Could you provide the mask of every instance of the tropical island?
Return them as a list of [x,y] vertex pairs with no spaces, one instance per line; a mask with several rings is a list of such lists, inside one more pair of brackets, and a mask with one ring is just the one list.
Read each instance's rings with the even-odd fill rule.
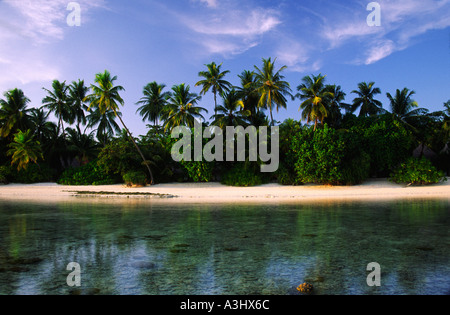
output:
[[[29,107],[33,104],[24,91],[17,88],[5,92],[0,102],[0,182],[30,184],[51,182],[69,186],[92,186],[125,184],[131,187],[172,183],[220,183],[227,186],[248,187],[275,183],[288,186],[313,185],[347,186],[358,185],[368,180],[386,179],[401,186],[435,184],[445,181],[450,172],[450,100],[443,104],[443,111],[431,112],[414,101],[414,90],[400,87],[385,93],[391,104],[382,104],[377,98],[382,92],[374,82],[360,82],[348,95],[339,85],[327,82],[326,76],[321,74],[306,76],[295,87],[284,80],[283,72],[287,66],[277,67],[276,60],[262,58],[262,67],[256,66],[239,74],[240,86],[234,86],[225,79],[230,72],[222,69],[222,64],[210,63],[199,74],[200,80],[194,84],[202,88],[200,95],[192,92],[189,84],[184,83],[173,86],[169,91],[163,83],[151,82],[144,86],[141,99],[134,104],[125,104],[120,94],[125,88],[117,83],[118,78],[107,71],[96,74],[94,83],[88,86],[83,79],[71,82],[54,80],[51,87],[44,88],[47,94],[40,107]],[[171,149],[176,141],[170,133],[178,126],[193,128],[196,119],[202,122],[203,128],[214,126],[221,128],[228,126],[279,126],[280,165],[275,173],[260,173],[260,161],[187,161],[175,162],[171,156]],[[147,134],[136,136],[131,134],[120,112],[121,106],[136,106],[136,115],[149,124]],[[298,101],[300,118],[293,117],[280,123],[274,120],[273,112],[286,108],[288,98]],[[206,92],[214,95],[214,113],[208,118],[206,109],[197,105]],[[49,120],[50,113],[56,117],[57,121]]]
[[[283,71],[270,59],[263,59],[263,67],[240,73],[241,86],[233,86],[224,78],[229,72],[214,63],[208,64],[195,85],[203,87],[200,95],[191,92],[188,84],[175,85],[168,91],[163,83],[151,82],[144,87],[142,99],[136,101],[136,114],[147,123],[148,133],[134,137],[121,113],[123,88],[109,71],[98,73],[90,87],[82,80],[71,82],[54,80],[39,108],[34,108],[24,92],[17,88],[6,92],[0,102],[0,178],[1,234],[4,241],[0,247],[0,280],[3,294],[148,294],[153,295],[176,294],[303,295],[316,294],[443,294],[448,293],[448,203],[450,199],[449,165],[450,101],[445,103],[442,111],[430,112],[413,101],[414,91],[404,88],[386,94],[391,103],[386,106],[376,99],[382,92],[373,81],[357,83],[352,102],[345,104],[346,94],[339,85],[328,84],[323,74],[305,76],[295,89],[284,80]],[[221,129],[232,126],[260,132],[267,127],[277,131],[257,138],[266,151],[277,150],[278,168],[275,172],[262,172],[265,160],[248,152],[255,138],[244,132],[247,145],[239,147],[239,135],[232,139],[234,151],[216,152],[218,157],[234,155],[232,161],[195,159],[195,148],[188,159],[175,161],[172,150],[182,140],[175,137],[178,126],[187,129],[194,144],[199,120],[202,132],[213,126]],[[284,109],[289,98],[298,100],[300,120],[274,121],[273,112]],[[214,93],[215,111],[208,121],[207,110],[199,106],[201,95]],[[211,147],[211,151],[229,149],[224,144]],[[210,135],[220,144],[231,140]],[[367,273],[371,265],[378,266],[378,271]],[[199,143],[208,146],[210,139],[204,138]],[[58,119],[51,122],[50,113]]]

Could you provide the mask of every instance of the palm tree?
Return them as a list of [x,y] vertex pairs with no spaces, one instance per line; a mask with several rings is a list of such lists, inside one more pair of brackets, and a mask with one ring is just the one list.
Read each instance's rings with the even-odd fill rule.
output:
[[351,112],[353,113],[360,107],[359,117],[363,117],[376,115],[384,112],[382,108],[382,103],[379,101],[374,99],[375,95],[381,94],[380,88],[376,87],[374,88],[375,83],[373,82],[368,83],[364,82],[358,83],[358,90],[353,90],[351,93],[357,94],[357,97],[353,100],[353,104],[350,108]]
[[84,80],[79,80],[77,81],[73,81],[69,87],[69,101],[74,118],[77,122],[77,126],[79,130],[79,124],[86,125],[86,120],[85,111],[87,110],[87,106],[83,103],[89,91],[89,87],[85,86]]
[[59,171],[61,171],[69,166],[70,160],[70,155],[67,149],[67,141],[59,132],[58,128],[56,124],[52,122],[48,122],[45,131],[45,136],[43,142],[41,142],[42,147],[45,155],[44,156],[47,163]]
[[156,82],[151,82],[144,87],[143,92],[144,95],[137,104],[143,104],[138,109],[139,115],[143,117],[143,121],[148,120],[153,122],[155,127],[158,123],[158,118],[160,117],[162,109],[163,109],[170,94],[169,92],[163,92],[163,89],[167,86],[164,84],[159,84]]
[[42,108],[33,108],[30,110],[31,114],[30,116],[30,120],[32,127],[32,129],[38,140],[41,144],[51,134],[54,123],[48,121],[49,112],[47,112]]
[[274,125],[274,121],[272,112],[273,110],[273,106],[276,105],[277,113],[280,107],[285,108],[287,107],[287,100],[284,95],[290,95],[291,90],[288,82],[284,81],[283,82],[284,76],[280,73],[288,67],[284,66],[277,71],[275,71],[274,64],[275,66],[276,58],[272,63],[271,58],[267,59],[262,58],[263,64],[262,70],[255,66],[256,72],[255,74],[257,82],[257,86],[256,90],[260,96],[258,107],[270,109],[270,114],[272,125]]
[[19,171],[22,169],[26,169],[29,163],[32,162],[36,163],[39,158],[43,159],[43,155],[41,147],[39,141],[35,141],[31,130],[29,128],[25,133],[20,130],[15,134],[13,142],[7,146],[11,149],[7,151],[7,155],[12,156],[12,160],[11,165],[18,163],[17,170]]
[[67,130],[69,137],[69,144],[68,149],[79,163],[81,165],[87,164],[90,160],[96,157],[98,152],[98,144],[94,141],[93,131],[89,134],[82,133],[78,127],[77,129],[67,128]]
[[43,88],[48,94],[42,101],[44,108],[48,109],[50,113],[54,113],[54,114],[58,119],[58,134],[62,129],[62,135],[65,140],[65,133],[64,122],[71,124],[74,122],[74,112],[72,111],[70,99],[68,95],[69,91],[69,86],[66,85],[65,81],[61,82],[55,79],[52,83],[52,87],[53,91]]
[[300,105],[300,110],[302,110],[302,119],[307,121],[307,123],[314,121],[314,132],[316,129],[319,121],[323,124],[325,119],[330,114],[326,104],[326,100],[335,98],[334,94],[327,89],[324,83],[326,77],[320,74],[316,76],[313,75],[309,76],[305,76],[302,80],[303,83],[296,88],[300,92],[295,95],[303,102]]
[[222,64],[218,65],[214,62],[210,64],[205,65],[208,70],[199,72],[198,75],[204,79],[197,82],[194,86],[202,86],[202,91],[201,89],[200,95],[205,95],[211,88],[214,95],[214,99],[215,105],[214,103],[215,114],[217,114],[217,93],[222,94],[227,91],[233,86],[228,81],[224,80],[225,75],[229,73],[229,70],[221,71]]
[[430,137],[426,127],[431,117],[427,115],[429,111],[423,108],[418,108],[418,103],[411,98],[415,93],[415,91],[411,91],[406,87],[402,90],[397,89],[394,97],[389,93],[386,94],[390,102],[391,112],[396,119],[402,123],[405,127],[410,129],[419,143],[422,149],[420,154],[423,154],[426,144],[429,144]]
[[112,110],[117,118],[119,119],[138,152],[143,160],[143,163],[146,167],[149,173],[152,186],[154,183],[153,175],[148,162],[141,151],[131,133],[124,123],[120,115],[118,114],[119,104],[123,106],[124,102],[119,92],[125,89],[121,86],[114,86],[114,81],[117,81],[117,76],[112,77],[110,73],[106,70],[102,73],[96,74],[95,82],[98,85],[90,85],[93,93],[87,96],[86,100],[90,103],[89,108],[98,108],[101,114],[105,114],[107,111]]
[[24,94],[22,90],[16,88],[16,89],[11,90],[4,93],[5,99],[0,99],[0,121],[1,125],[0,130],[0,136],[5,138],[11,136],[17,132],[17,130],[22,129],[24,130],[30,127],[29,115],[30,111],[27,107],[27,105],[30,101]]
[[244,106],[241,110],[250,112],[248,119],[251,125],[256,127],[263,126],[268,126],[270,123],[267,118],[264,112],[259,110],[258,104],[260,99],[260,96],[257,89],[257,85],[258,83],[256,77],[255,72],[247,70],[245,70],[239,75],[241,86],[236,88],[237,92],[242,100]]
[[253,71],[245,70],[237,77],[239,77],[241,86],[236,88],[237,93],[243,102],[243,110],[248,110],[251,114],[250,119],[253,125],[253,118],[259,110],[258,104],[260,97],[257,92],[257,82],[255,74]]
[[[93,128],[97,127],[96,130],[97,131],[96,136],[99,142],[100,142],[104,145],[106,145],[109,139],[114,136],[114,134],[121,132],[121,129],[115,120],[116,114],[113,110],[109,110],[102,114],[98,107],[93,110],[89,110],[90,114],[86,117],[88,122],[87,127],[89,128]],[[119,111],[116,115],[122,115]]]
[[444,110],[440,111],[433,112],[428,114],[427,116],[431,117],[433,120],[438,121],[439,124],[442,125],[443,137],[444,143],[447,143],[450,138],[450,100],[449,100],[443,104],[444,106]]
[[415,91],[411,91],[406,87],[402,90],[397,89],[394,97],[389,93],[386,94],[390,101],[391,113],[403,123],[407,125],[411,126],[409,121],[411,118],[427,114],[428,110],[424,108],[418,108],[418,103],[410,98],[415,94]]
[[204,118],[201,114],[202,111],[209,112],[204,108],[195,106],[202,97],[195,93],[191,93],[189,85],[181,84],[172,86],[172,92],[162,112],[161,118],[165,121],[164,128],[165,131],[169,131],[178,126],[186,126],[193,129],[195,123],[195,119],[198,118],[204,120]]
[[215,119],[211,124],[216,125],[223,129],[224,127],[229,126],[239,126],[247,124],[247,120],[250,115],[250,110],[241,110],[244,108],[244,104],[235,89],[231,89],[230,91],[223,96],[223,105],[218,106],[217,110],[218,114],[212,116],[211,119]]
[[327,108],[328,115],[325,119],[325,122],[334,127],[339,126],[342,119],[342,114],[341,110],[349,107],[349,105],[343,102],[345,98],[346,94],[342,91],[341,86],[331,85],[325,85],[325,91],[330,92],[329,96],[325,98],[325,104]]
[[444,108],[445,108],[443,112],[444,119],[443,124],[443,128],[446,132],[447,133],[447,137],[445,138],[449,139],[450,137],[450,100],[445,103],[444,104]]

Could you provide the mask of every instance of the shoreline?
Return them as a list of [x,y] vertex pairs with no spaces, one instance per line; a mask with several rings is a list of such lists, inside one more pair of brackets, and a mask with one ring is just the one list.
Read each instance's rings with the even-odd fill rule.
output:
[[407,186],[392,183],[385,179],[371,179],[362,184],[353,186],[330,186],[318,185],[284,186],[277,184],[269,184],[252,187],[236,187],[226,186],[219,183],[176,183],[162,184],[137,188],[129,188],[122,184],[116,185],[94,186],[68,186],[52,183],[30,184],[11,184],[0,187],[0,201],[23,201],[44,203],[59,202],[116,202],[139,201],[155,203],[174,204],[210,203],[292,203],[315,202],[352,201],[364,200],[369,201],[377,201],[403,199],[450,199],[450,181],[428,186]]

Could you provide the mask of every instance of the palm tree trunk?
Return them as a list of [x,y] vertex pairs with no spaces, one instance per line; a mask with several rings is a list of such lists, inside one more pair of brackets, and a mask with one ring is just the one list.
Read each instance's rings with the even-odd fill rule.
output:
[[272,126],[274,126],[274,121],[272,111],[272,107],[270,107],[270,111],[271,121]]
[[154,180],[152,172],[142,152],[139,148],[136,142],[132,136],[129,130],[124,123],[122,119],[117,113],[115,109],[114,108],[114,112],[116,116],[117,117],[118,117],[126,131],[132,141],[138,152],[143,160],[144,163],[148,170],[150,177],[151,181],[150,185],[154,185]]
[[215,112],[215,116],[217,116],[217,103],[216,96],[216,92],[214,92],[214,96],[215,108],[214,107]]
[[61,110],[60,106],[58,106],[59,112],[59,123],[58,128],[60,128],[61,126],[62,132],[62,133],[64,141],[66,140],[65,133],[65,132],[62,116]]

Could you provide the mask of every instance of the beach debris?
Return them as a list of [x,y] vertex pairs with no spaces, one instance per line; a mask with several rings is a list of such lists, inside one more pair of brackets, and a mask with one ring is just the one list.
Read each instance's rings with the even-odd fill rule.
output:
[[303,283],[298,286],[297,289],[299,292],[307,294],[311,294],[313,290],[313,285],[309,283]]
[[144,192],[122,192],[100,191],[62,191],[65,192],[73,193],[75,197],[104,197],[108,198],[113,197],[136,198],[153,198],[157,199],[158,198],[175,198],[178,196],[167,194],[156,193]]

